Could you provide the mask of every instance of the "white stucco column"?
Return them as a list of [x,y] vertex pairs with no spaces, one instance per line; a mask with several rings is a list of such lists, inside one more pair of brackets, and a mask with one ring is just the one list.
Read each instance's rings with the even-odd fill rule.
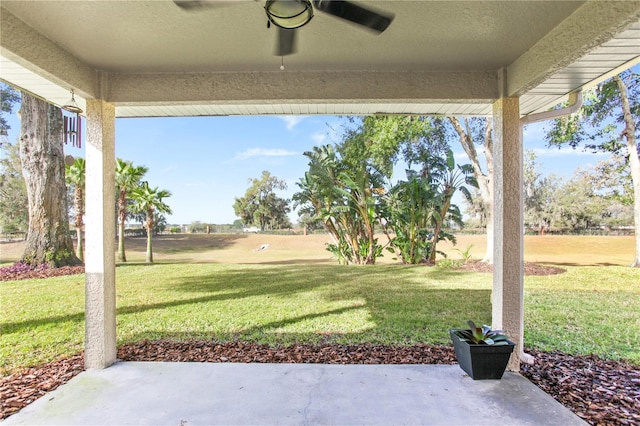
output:
[[85,269],[86,273],[85,284],[85,368],[90,369],[106,368],[116,360],[115,283],[115,106],[102,100],[87,100],[86,189],[85,238]]
[[519,98],[515,97],[500,98],[493,106],[494,131],[494,264],[492,302],[492,328],[505,330],[510,338],[517,344],[507,368],[511,371],[518,371],[523,345],[523,258],[524,253],[523,240],[523,179],[522,164],[523,158],[522,137],[519,112]]

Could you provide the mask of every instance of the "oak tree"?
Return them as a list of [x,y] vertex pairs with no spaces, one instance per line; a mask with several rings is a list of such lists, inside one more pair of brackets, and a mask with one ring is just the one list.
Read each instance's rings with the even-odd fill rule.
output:
[[28,194],[29,220],[27,239],[21,261],[33,265],[47,263],[56,267],[81,264],[74,251],[69,229],[65,176],[63,144],[63,120],[62,111],[57,107],[23,92],[22,96],[21,115],[20,155],[23,175],[25,179]]

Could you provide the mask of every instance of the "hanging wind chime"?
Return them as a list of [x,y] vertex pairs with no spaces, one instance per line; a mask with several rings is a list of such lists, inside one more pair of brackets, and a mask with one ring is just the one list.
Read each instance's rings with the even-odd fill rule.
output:
[[71,100],[66,104],[62,106],[62,109],[76,115],[74,116],[63,116],[63,135],[65,144],[70,143],[75,147],[81,148],[82,142],[82,118],[80,114],[84,111],[78,106],[74,96],[74,91],[72,88],[71,93]]

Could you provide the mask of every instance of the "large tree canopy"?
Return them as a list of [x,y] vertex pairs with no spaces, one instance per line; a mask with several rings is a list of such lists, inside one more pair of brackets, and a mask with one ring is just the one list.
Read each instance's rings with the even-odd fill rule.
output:
[[[375,228],[386,230],[393,252],[406,263],[435,262],[437,241],[450,236],[442,231],[445,220],[452,219],[460,224],[461,218],[457,206],[451,204],[452,195],[465,185],[473,182],[471,166],[456,166],[441,126],[433,123],[439,119],[420,117],[377,116],[351,120],[351,125],[344,133],[343,140],[334,147],[330,145],[316,147],[305,154],[309,159],[309,170],[298,184],[300,191],[294,195],[295,204],[302,207],[299,213],[320,219],[335,241],[327,247],[341,263],[372,264],[382,252],[383,246],[379,244],[375,236]],[[408,179],[390,188],[393,167],[401,155],[408,166]]]
[[[483,217],[486,228],[487,241],[484,262],[493,263],[493,222],[492,218],[493,204],[493,155],[492,120],[484,118],[381,116],[372,116],[363,119],[358,129],[364,136],[369,157],[387,174],[400,157],[410,166],[422,167],[425,158],[445,158],[451,147],[451,142],[457,138],[469,159],[471,169],[478,189],[476,193],[480,200],[473,200]],[[477,146],[481,147],[485,164],[478,152]]]
[[5,113],[11,113],[13,109],[14,105],[20,102],[20,96],[19,92],[14,89],[10,86],[0,83],[0,136],[7,136],[7,132],[10,128],[5,116]]
[[7,85],[0,83],[0,232],[9,233],[27,230],[28,220],[27,197],[25,182],[22,176],[18,145],[10,143],[7,138],[10,127],[6,119],[6,114],[10,114],[15,106],[20,100],[19,92]]
[[233,206],[235,214],[242,219],[245,226],[252,225],[258,226],[261,230],[274,229],[290,228],[291,224],[287,215],[290,211],[289,200],[278,197],[275,192],[277,190],[283,190],[287,188],[286,182],[272,175],[267,171],[263,171],[261,177],[249,180],[250,186],[243,197],[235,198]]
[[0,231],[4,233],[21,232],[26,232],[28,227],[28,201],[26,187],[22,172],[19,153],[19,146],[16,144],[11,144],[7,142],[2,144],[0,148],[1,153],[0,158]]

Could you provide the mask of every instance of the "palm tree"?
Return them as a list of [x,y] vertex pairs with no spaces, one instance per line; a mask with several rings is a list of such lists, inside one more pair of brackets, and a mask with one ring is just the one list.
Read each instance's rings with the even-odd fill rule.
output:
[[144,166],[134,166],[131,161],[124,161],[117,158],[115,178],[116,186],[116,192],[118,195],[117,203],[118,229],[118,261],[122,262],[126,262],[124,231],[125,223],[127,216],[127,194],[139,186],[142,178],[149,169]]
[[166,190],[159,190],[158,187],[152,188],[149,186],[148,182],[144,181],[135,189],[131,193],[134,202],[133,209],[138,212],[146,214],[145,226],[147,234],[147,244],[146,263],[153,263],[152,244],[152,237],[154,226],[154,219],[155,213],[164,213],[171,214],[171,208],[162,200],[171,196],[170,192]]
[[77,239],[76,256],[83,262],[83,240],[82,235],[84,208],[85,196],[84,198],[85,184],[85,160],[82,158],[76,158],[74,162],[71,166],[65,164],[65,176],[67,184],[73,187],[74,219],[74,224],[77,234]]

